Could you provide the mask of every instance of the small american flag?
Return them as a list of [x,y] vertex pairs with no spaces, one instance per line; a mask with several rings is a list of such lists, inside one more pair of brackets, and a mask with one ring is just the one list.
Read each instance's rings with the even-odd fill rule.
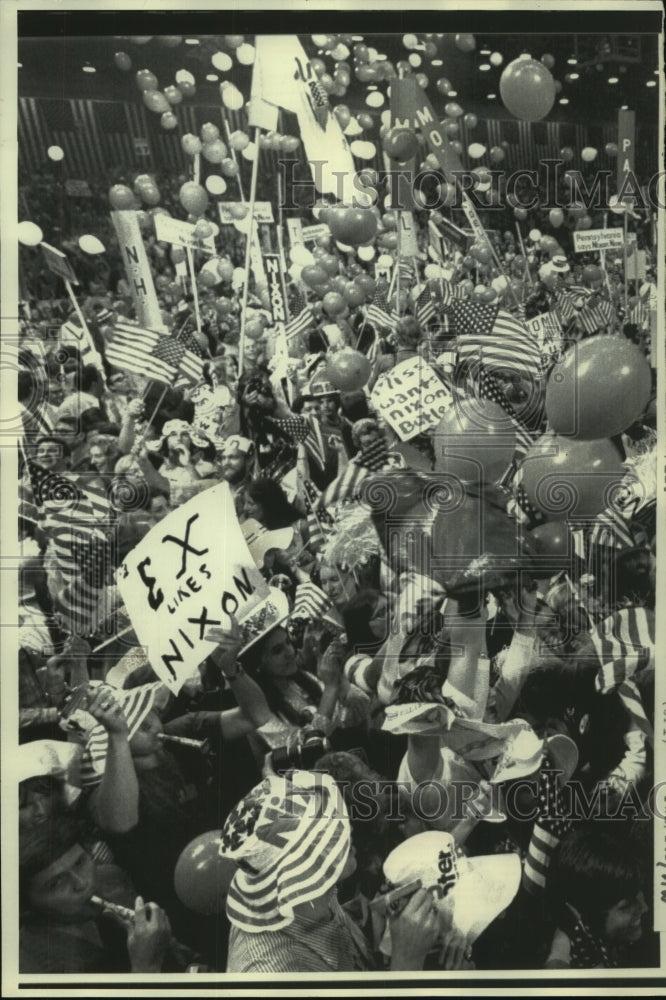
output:
[[541,377],[543,367],[541,351],[537,342],[522,322],[494,304],[478,304],[467,301],[454,300],[447,309],[452,331],[458,335],[458,360],[476,360],[491,369],[504,369],[537,380]]
[[285,330],[287,338],[288,338],[304,333],[315,324],[315,317],[312,308],[308,304],[300,289],[295,288],[291,307],[291,319],[287,324]]
[[183,376],[193,383],[201,381],[203,374],[203,360],[176,338],[123,322],[118,322],[114,329],[113,340],[107,344],[106,355],[107,361],[115,367],[141,375],[170,385],[179,374]]
[[576,317],[577,313],[573,300],[570,294],[564,290],[560,290],[557,294],[555,298],[554,308],[562,325],[566,326]]
[[522,882],[523,888],[533,895],[545,889],[547,875],[553,853],[562,838],[572,828],[572,821],[565,817],[565,804],[562,791],[557,789],[555,771],[542,771],[540,775],[540,789],[538,795],[539,814],[533,830],[524,864]]
[[324,611],[330,607],[331,601],[319,587],[311,581],[308,581],[297,585],[295,593],[294,604],[291,617],[315,621],[320,618]]
[[597,304],[593,306],[587,306],[580,311],[578,317],[578,322],[583,331],[589,335],[593,334],[598,330],[612,324],[614,317],[614,312],[610,302],[606,300],[602,300]]
[[415,303],[415,314],[420,326],[425,327],[436,315],[436,310],[435,297],[428,285],[420,294]]
[[653,667],[655,651],[655,621],[654,612],[642,606],[634,606],[619,610],[599,624],[590,634],[600,662],[600,669],[596,678],[596,689],[603,693],[616,690],[635,724],[649,742],[653,742],[652,728],[646,715],[638,689],[632,678],[638,671]]
[[293,415],[285,418],[274,418],[274,422],[295,442],[304,445],[310,457],[323,469],[325,464],[325,455],[323,438],[319,421],[313,415],[303,416]]
[[307,514],[306,521],[309,537],[309,545],[314,549],[324,544],[333,531],[333,519],[325,508],[318,506],[321,493],[311,480],[307,479],[302,482],[300,492]]
[[372,324],[375,328],[393,330],[396,322],[399,317],[396,311],[391,309],[388,302],[386,285],[379,285],[376,289],[372,301],[366,311],[366,320]]
[[650,330],[650,310],[648,305],[644,300],[640,299],[631,309],[629,315],[629,321],[637,326],[641,330]]

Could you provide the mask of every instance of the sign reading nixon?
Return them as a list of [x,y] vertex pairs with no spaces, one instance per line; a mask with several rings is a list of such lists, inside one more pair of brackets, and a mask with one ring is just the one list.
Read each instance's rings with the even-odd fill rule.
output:
[[268,587],[252,558],[237,520],[228,483],[221,483],[197,495],[156,525],[127,556],[116,572],[116,581],[140,643],[145,647],[151,667],[175,694],[212,650],[211,643],[205,638],[208,627],[229,628],[232,614],[242,623],[269,595]]

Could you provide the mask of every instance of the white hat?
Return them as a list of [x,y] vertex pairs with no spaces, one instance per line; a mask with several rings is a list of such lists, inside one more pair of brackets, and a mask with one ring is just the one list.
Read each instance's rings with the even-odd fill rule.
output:
[[[401,886],[419,878],[424,889],[433,891],[436,904],[446,924],[467,938],[470,944],[508,907],[518,891],[521,875],[520,857],[513,853],[468,858],[457,855],[455,840],[451,834],[439,831],[427,831],[409,838],[393,850],[386,859],[383,866],[384,875],[392,886]],[[386,935],[380,949],[386,951]]]
[[249,519],[240,526],[249,550],[258,568],[262,568],[268,551],[272,549],[284,550],[288,549],[294,539],[294,529],[290,527],[269,531],[255,519]]

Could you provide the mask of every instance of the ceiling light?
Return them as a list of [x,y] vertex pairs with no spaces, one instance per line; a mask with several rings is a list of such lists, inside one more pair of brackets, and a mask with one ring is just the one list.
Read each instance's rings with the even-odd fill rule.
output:
[[656,87],[656,81],[652,80],[648,80],[646,84],[647,87]]
[[572,56],[566,62],[570,65],[577,65],[578,61],[576,57]]
[[195,38],[189,38],[185,39],[185,44],[188,45],[199,45],[200,43],[199,39]]
[[490,93],[488,94],[487,95],[487,99],[491,100],[496,99],[497,96],[496,93]]
[[618,77],[611,77],[609,78],[608,79],[608,83],[611,84],[616,84],[620,81]]
[[82,67],[83,72],[88,73],[95,73],[96,71],[95,67],[94,67],[90,65],[86,65]]
[[443,64],[443,60],[439,59],[434,59],[430,62],[432,66],[442,66]]
[[573,72],[567,75],[567,76],[570,81],[574,81],[580,78],[580,74],[576,72]]
[[491,51],[489,48],[483,48],[479,51],[481,55],[490,55]]
[[206,75],[206,80],[210,82],[216,82],[220,79],[219,78],[217,74],[211,74],[213,73]]
[[18,68],[22,68],[22,65],[24,65],[20,62],[17,63]]
[[568,105],[569,103],[569,99],[565,97],[559,100],[559,104],[564,105]]
[[449,97],[457,97],[457,91],[453,90],[450,90],[447,95]]
[[491,67],[490,63],[483,63],[478,66],[479,71],[484,72],[488,71],[492,68]]
[[628,104],[627,106],[626,104],[621,106],[620,110],[628,110]]

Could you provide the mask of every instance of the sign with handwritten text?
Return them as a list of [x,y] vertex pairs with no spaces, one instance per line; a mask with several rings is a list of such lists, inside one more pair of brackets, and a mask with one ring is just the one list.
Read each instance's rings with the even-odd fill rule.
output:
[[438,424],[446,410],[452,405],[452,397],[431,366],[419,356],[405,360],[378,378],[372,393],[372,405],[397,433],[401,441],[406,441]]

